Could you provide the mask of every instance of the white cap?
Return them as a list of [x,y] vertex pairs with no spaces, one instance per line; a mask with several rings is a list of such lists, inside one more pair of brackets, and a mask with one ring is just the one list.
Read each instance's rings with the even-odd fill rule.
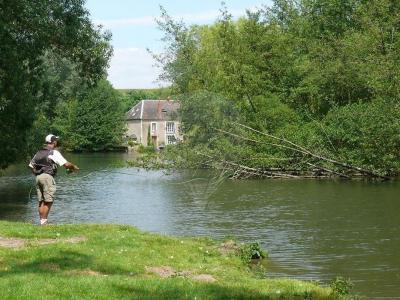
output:
[[48,134],[50,135],[47,135],[45,139],[46,143],[52,143],[57,140],[59,139],[59,137],[52,134]]

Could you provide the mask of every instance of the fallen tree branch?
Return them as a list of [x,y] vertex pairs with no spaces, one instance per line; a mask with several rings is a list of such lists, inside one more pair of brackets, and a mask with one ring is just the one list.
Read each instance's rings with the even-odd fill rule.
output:
[[[282,177],[289,178],[299,178],[299,176],[289,174],[273,172],[254,168],[243,165],[233,162],[225,160],[222,160],[221,163],[236,167],[240,169],[241,171],[245,170],[246,172],[251,173],[254,175],[263,176],[267,176],[279,178],[284,178]],[[209,155],[199,152],[197,154],[213,159],[215,159],[215,158]],[[237,171],[237,168],[233,170]]]
[[220,129],[215,128],[215,130],[220,132],[226,134],[245,140],[257,143],[270,145],[295,151],[301,153],[306,154],[304,155],[309,155],[309,153],[292,147],[278,144],[272,143],[268,143],[261,141],[248,138],[230,132]]
[[316,168],[320,170],[326,171],[326,172],[334,174],[340,177],[345,177],[343,178],[351,179],[351,177],[345,174],[329,169],[324,167],[318,166],[314,164],[310,163],[307,162],[306,164]]
[[[245,125],[238,123],[234,122],[232,123],[252,131],[268,137],[282,142],[287,143],[293,147],[289,147],[284,145],[280,145],[292,150],[308,155],[313,157],[345,168],[350,169],[356,170],[362,173],[370,175],[371,176],[387,180],[391,179],[389,177],[378,174],[372,171],[368,170],[355,166],[322,156],[323,155],[316,154],[305,148],[288,140],[284,138],[280,138],[270,134],[257,130]],[[238,134],[234,136],[240,137]],[[256,140],[248,139],[254,141]],[[261,141],[256,141],[259,142]]]

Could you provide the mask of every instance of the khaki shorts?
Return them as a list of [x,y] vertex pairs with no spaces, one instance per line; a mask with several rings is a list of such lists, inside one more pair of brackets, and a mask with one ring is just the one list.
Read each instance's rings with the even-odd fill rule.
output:
[[53,202],[56,190],[56,185],[53,176],[52,176],[48,174],[44,173],[37,176],[36,177],[36,187],[38,199],[39,202],[43,201],[46,202]]

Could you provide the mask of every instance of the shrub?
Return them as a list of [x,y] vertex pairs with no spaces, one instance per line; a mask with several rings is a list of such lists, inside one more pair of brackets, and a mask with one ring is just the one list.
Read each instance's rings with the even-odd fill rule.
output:
[[260,244],[257,242],[253,243],[251,243],[242,245],[239,249],[239,255],[242,260],[246,263],[248,263],[253,259],[260,259],[265,258],[268,256],[266,251],[262,250]]
[[152,153],[156,152],[154,147],[152,146],[145,146],[141,144],[140,144],[137,151],[140,153]]
[[337,296],[345,296],[350,295],[352,289],[354,285],[353,284],[350,279],[346,279],[342,277],[336,277],[330,284],[330,286],[334,295]]
[[127,142],[130,147],[132,147],[138,144],[137,142],[133,140],[130,140]]

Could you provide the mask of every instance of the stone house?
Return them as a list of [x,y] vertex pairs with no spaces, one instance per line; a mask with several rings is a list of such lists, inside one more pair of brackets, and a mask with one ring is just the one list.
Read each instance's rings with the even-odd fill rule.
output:
[[[180,123],[178,120],[178,110],[180,106],[179,102],[171,100],[142,100],[129,110],[126,115],[127,129],[127,137],[136,141],[143,145],[147,146],[152,144],[157,148],[162,148],[166,145],[175,143],[182,140],[182,136],[180,132]],[[151,141],[148,140],[150,137]]]

